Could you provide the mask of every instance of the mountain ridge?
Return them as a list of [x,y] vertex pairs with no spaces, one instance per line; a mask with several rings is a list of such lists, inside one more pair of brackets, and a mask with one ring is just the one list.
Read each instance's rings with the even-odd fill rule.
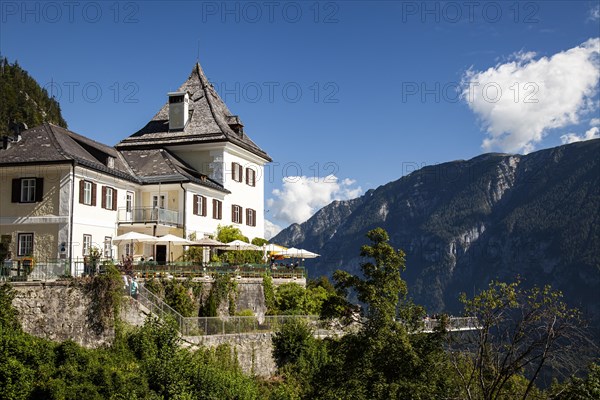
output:
[[468,160],[459,160],[426,167],[369,191],[357,199],[334,202],[324,207],[304,223],[292,225],[279,233],[272,241],[283,245],[306,248],[323,256],[308,263],[310,275],[332,274],[335,269],[344,269],[357,274],[361,260],[357,254],[368,230],[381,226],[390,233],[390,242],[407,253],[407,267],[404,276],[415,301],[426,306],[430,312],[459,312],[458,295],[462,292],[472,293],[485,287],[492,280],[514,280],[518,274],[528,284],[547,284],[564,291],[568,302],[585,310],[598,324],[600,313],[596,292],[600,287],[600,170],[600,139],[543,149],[526,155],[494,153],[483,154]]

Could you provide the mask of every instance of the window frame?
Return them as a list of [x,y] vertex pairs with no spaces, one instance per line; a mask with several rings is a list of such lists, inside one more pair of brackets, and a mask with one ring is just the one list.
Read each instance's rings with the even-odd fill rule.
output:
[[[22,257],[30,256],[33,255],[34,243],[34,233],[32,232],[19,232],[21,233],[17,233],[17,256]],[[24,252],[22,248],[22,239],[29,237],[30,237],[30,243],[27,245],[30,247],[29,252]]]
[[[155,209],[167,209],[168,201],[168,197],[167,195],[162,193],[158,194],[159,193],[154,193],[151,198],[152,202],[152,208]],[[156,200],[156,204],[155,206],[155,202]]]
[[253,227],[257,226],[256,225],[256,210],[250,208],[246,208],[246,225]]
[[110,236],[105,236],[104,241],[103,252],[103,256],[106,258],[111,258],[112,260],[112,237]]
[[242,224],[243,222],[243,209],[240,205],[232,204],[232,216],[231,218],[233,223]]
[[207,215],[207,199],[205,196],[201,195],[194,195],[193,202],[194,200],[193,207],[193,214],[199,216],[203,216],[203,217]]
[[29,177],[12,178],[11,199],[11,203],[28,204],[35,203],[43,201],[44,187],[44,178],[41,178],[29,176]]
[[220,220],[222,219],[222,201],[217,199],[213,199],[213,219]]
[[133,211],[134,197],[134,193],[130,191],[127,191],[126,194],[126,204],[125,206],[126,212],[131,212]]
[[103,202],[102,207],[105,209],[110,210],[114,210],[117,208],[112,206],[116,203],[115,202],[116,190],[113,188],[108,186],[104,186],[103,189]]
[[90,234],[83,234],[82,249],[82,254],[85,258],[85,256],[89,256],[90,251],[92,247],[92,235]]
[[83,187],[83,204],[86,205],[92,205],[93,191],[93,183],[90,181],[84,180]]
[[[32,203],[36,202],[36,178],[20,178],[20,203]],[[26,181],[32,184],[25,186]],[[27,194],[24,194],[25,190],[27,190]]]
[[[108,210],[109,206],[111,210],[112,208],[113,199],[114,193],[114,189],[110,187],[107,187],[106,190],[106,197],[105,202]],[[110,202],[109,200],[110,198]]]
[[255,187],[256,185],[256,170],[250,167],[247,167],[246,170],[246,183],[248,186]]
[[238,182],[242,182],[243,180],[243,169],[242,165],[236,162],[232,162],[232,180]]

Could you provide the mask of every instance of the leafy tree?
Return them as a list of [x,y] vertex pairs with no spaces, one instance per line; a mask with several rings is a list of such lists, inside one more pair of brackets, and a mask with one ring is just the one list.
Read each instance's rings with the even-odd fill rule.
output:
[[264,245],[270,243],[266,239],[258,237],[256,237],[252,239],[251,244],[261,247]]
[[273,336],[273,355],[280,373],[299,383],[300,386],[308,389],[315,374],[318,374],[321,368],[329,362],[326,344],[314,337],[314,329],[307,320],[299,317],[286,321]]
[[[386,231],[380,227],[367,232],[367,238],[372,241],[372,245],[363,245],[360,252],[360,256],[372,258],[372,261],[361,264],[361,270],[365,279],[357,275],[352,275],[345,271],[339,270],[335,272],[333,277],[336,282],[335,286],[340,296],[346,298],[348,294],[348,289],[352,288],[356,293],[359,300],[367,305],[367,310],[365,315],[369,329],[378,329],[391,326],[396,324],[397,309],[401,299],[405,299],[407,292],[407,285],[400,275],[405,268],[405,253],[401,250],[396,250],[388,243],[389,237]],[[353,309],[352,305],[346,300],[346,309]]]
[[525,399],[531,398],[536,390],[535,382],[541,375],[545,367],[551,368],[556,373],[574,373],[581,365],[581,359],[576,355],[589,348],[579,311],[568,307],[562,300],[562,293],[549,287],[525,289],[518,280],[512,283],[491,282],[488,289],[471,299],[461,296],[466,315],[476,317],[480,328],[471,337],[475,352],[466,351],[465,342],[450,341],[451,359],[465,395],[468,399],[481,398],[488,400],[508,397]]
[[570,383],[563,387],[558,388],[556,396],[557,400],[575,400],[596,399],[600,398],[600,365],[596,364],[591,364],[590,366],[588,375],[583,379],[575,377]]
[[409,334],[404,324],[397,320],[398,315],[410,314],[413,305],[406,301],[407,287],[400,274],[404,269],[404,253],[388,244],[389,238],[385,230],[378,228],[367,233],[370,244],[362,246],[360,254],[367,259],[361,266],[363,276],[352,275],[338,270],[334,275],[336,295],[329,297],[323,305],[323,314],[348,316],[356,313],[358,309],[348,301],[349,291],[353,290],[366,307],[361,317],[358,331],[350,331],[340,338],[326,340],[327,360],[324,364],[316,364],[318,371],[312,374],[310,384],[303,386],[307,388],[303,393],[304,398],[338,399],[346,398],[359,399],[437,399],[454,395],[443,345],[443,333],[431,334]]
[[18,123],[25,123],[30,128],[45,122],[50,122],[66,128],[67,124],[62,116],[59,103],[26,72],[16,61],[11,65],[7,58],[0,57],[0,136],[12,133],[9,126],[11,122]]
[[232,225],[228,225],[224,226],[220,225],[217,227],[216,240],[217,240],[223,243],[228,243],[235,240],[240,240],[249,243],[249,239],[243,235],[240,229]]

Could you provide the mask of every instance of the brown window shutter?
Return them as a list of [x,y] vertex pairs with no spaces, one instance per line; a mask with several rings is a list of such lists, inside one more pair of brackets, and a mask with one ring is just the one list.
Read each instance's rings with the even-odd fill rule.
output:
[[193,213],[194,215],[198,215],[198,200],[199,196],[198,195],[194,195],[193,198]]
[[112,208],[112,210],[116,210],[117,208],[117,190],[113,188]]
[[92,206],[96,206],[96,199],[97,195],[96,186],[98,186],[94,183],[92,183],[92,195],[91,204]]
[[237,222],[235,216],[235,212],[236,206],[234,205],[232,205],[232,222],[235,222],[233,223]]
[[240,182],[244,181],[243,180],[243,169],[242,165],[238,165],[239,181]]
[[218,200],[214,199],[213,200],[213,209],[212,213],[213,215],[213,219],[218,219],[216,213],[216,201]]
[[202,207],[201,214],[202,216],[206,216],[207,212],[206,197],[202,197]]
[[231,166],[232,172],[232,180],[237,181],[236,171],[237,167],[235,162],[232,162]]
[[246,224],[249,225],[250,225],[249,223],[250,219],[249,216],[250,210],[248,207],[246,210]]
[[40,203],[43,199],[44,190],[43,183],[43,178],[36,178],[35,197],[35,201]]
[[106,203],[106,196],[107,188],[106,186],[102,186],[101,206],[101,207],[107,209],[108,207],[108,205]]
[[83,204],[84,202],[84,188],[85,182],[84,180],[80,180],[79,185],[79,203]]
[[245,181],[247,185],[250,185],[250,178],[249,180],[250,176],[249,170],[247,167],[246,172],[246,177]]
[[12,179],[12,200],[10,200],[14,203],[19,203],[21,198],[21,179],[17,178],[16,179]]

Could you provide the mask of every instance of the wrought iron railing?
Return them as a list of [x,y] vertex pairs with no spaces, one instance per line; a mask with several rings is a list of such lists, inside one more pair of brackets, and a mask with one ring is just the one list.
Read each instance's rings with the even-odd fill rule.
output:
[[164,277],[168,276],[184,278],[210,278],[215,276],[228,274],[234,277],[245,278],[261,278],[267,274],[275,279],[301,279],[306,278],[306,271],[304,267],[285,268],[273,269],[270,266],[262,264],[245,264],[241,265],[222,263],[210,263],[202,265],[194,262],[180,262],[160,264],[155,262],[140,262],[132,266],[132,272],[138,276],[147,279],[157,277]]

